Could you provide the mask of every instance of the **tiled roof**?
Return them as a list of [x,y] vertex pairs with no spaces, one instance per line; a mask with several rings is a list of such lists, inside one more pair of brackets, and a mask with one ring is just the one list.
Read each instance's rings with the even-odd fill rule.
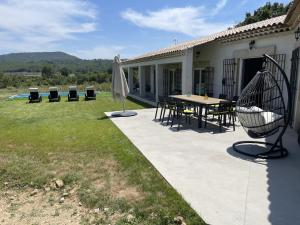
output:
[[261,35],[269,34],[269,33],[285,31],[289,29],[284,23],[286,15],[276,17],[262,21],[243,26],[226,30],[221,32],[217,33],[204,37],[194,40],[182,43],[169,47],[160,49],[156,51],[150,52],[128,60],[124,62],[124,64],[134,62],[144,61],[150,59],[166,57],[170,55],[183,54],[183,50],[218,40],[224,42],[237,40],[251,37]]
[[289,10],[285,19],[285,23],[291,27],[292,29],[296,27],[300,22],[300,0],[294,0]]

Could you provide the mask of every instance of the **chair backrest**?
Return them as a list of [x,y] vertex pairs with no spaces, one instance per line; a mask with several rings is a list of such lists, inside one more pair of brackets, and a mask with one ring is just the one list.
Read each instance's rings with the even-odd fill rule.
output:
[[227,95],[225,94],[219,94],[219,99],[227,99]]
[[218,110],[220,112],[232,112],[233,108],[233,103],[230,101],[222,101],[219,103]]
[[174,104],[176,104],[176,107],[178,111],[183,110],[187,108],[186,105],[186,103],[181,101],[178,101]]
[[77,96],[77,91],[75,90],[69,90],[69,94],[71,98],[76,98]]
[[160,103],[164,103],[166,101],[166,97],[162,96],[158,96],[159,101]]
[[232,101],[237,102],[239,98],[239,96],[233,96]]
[[166,104],[170,106],[174,106],[175,107],[176,106],[176,102],[173,98],[169,97],[165,98],[165,100]]
[[58,98],[58,91],[50,91],[50,98],[55,99],[53,98]]
[[94,90],[88,90],[86,91],[87,93],[88,98],[89,97],[93,97],[95,92]]
[[36,100],[39,99],[39,92],[30,92],[30,95],[32,100]]

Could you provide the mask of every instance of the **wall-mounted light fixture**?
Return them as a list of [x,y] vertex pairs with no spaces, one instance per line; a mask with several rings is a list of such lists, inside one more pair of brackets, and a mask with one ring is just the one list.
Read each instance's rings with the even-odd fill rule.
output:
[[255,44],[255,40],[251,40],[249,43],[249,49],[252,50],[253,49]]
[[293,33],[295,33],[295,37],[296,41],[298,41],[300,37],[300,27],[298,27],[296,31]]

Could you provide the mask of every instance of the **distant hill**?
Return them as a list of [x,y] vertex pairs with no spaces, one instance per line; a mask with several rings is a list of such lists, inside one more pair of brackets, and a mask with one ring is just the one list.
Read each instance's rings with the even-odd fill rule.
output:
[[4,55],[0,55],[0,62],[12,62],[10,61],[19,62],[31,62],[50,61],[55,61],[76,60],[80,60],[80,59],[76,57],[63,52],[35,52],[31,53],[13,53]]
[[51,66],[55,72],[63,68],[68,68],[71,72],[76,73],[84,73],[104,71],[111,71],[112,65],[112,60],[103,59],[87,60],[83,60],[75,56],[62,52],[34,52],[30,53],[13,53],[4,55],[0,55],[0,72],[40,72],[44,66]]

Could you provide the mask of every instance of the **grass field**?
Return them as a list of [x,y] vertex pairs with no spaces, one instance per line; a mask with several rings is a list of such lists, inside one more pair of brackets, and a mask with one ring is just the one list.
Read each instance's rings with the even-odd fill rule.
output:
[[[48,103],[45,98],[41,104],[28,104],[26,100],[0,100],[0,215],[0,224],[125,224],[153,225],[174,224],[174,217],[181,216],[188,225],[200,225],[204,223],[201,219],[180,196],[159,174],[126,137],[113,124],[103,112],[119,110],[121,105],[112,101],[110,94],[100,94],[95,101],[86,102],[82,101],[69,103],[64,97],[60,103]],[[132,109],[140,109],[145,106],[127,100],[126,107]],[[63,186],[57,185],[59,180],[63,180]],[[0,92],[5,97],[4,91]]]

